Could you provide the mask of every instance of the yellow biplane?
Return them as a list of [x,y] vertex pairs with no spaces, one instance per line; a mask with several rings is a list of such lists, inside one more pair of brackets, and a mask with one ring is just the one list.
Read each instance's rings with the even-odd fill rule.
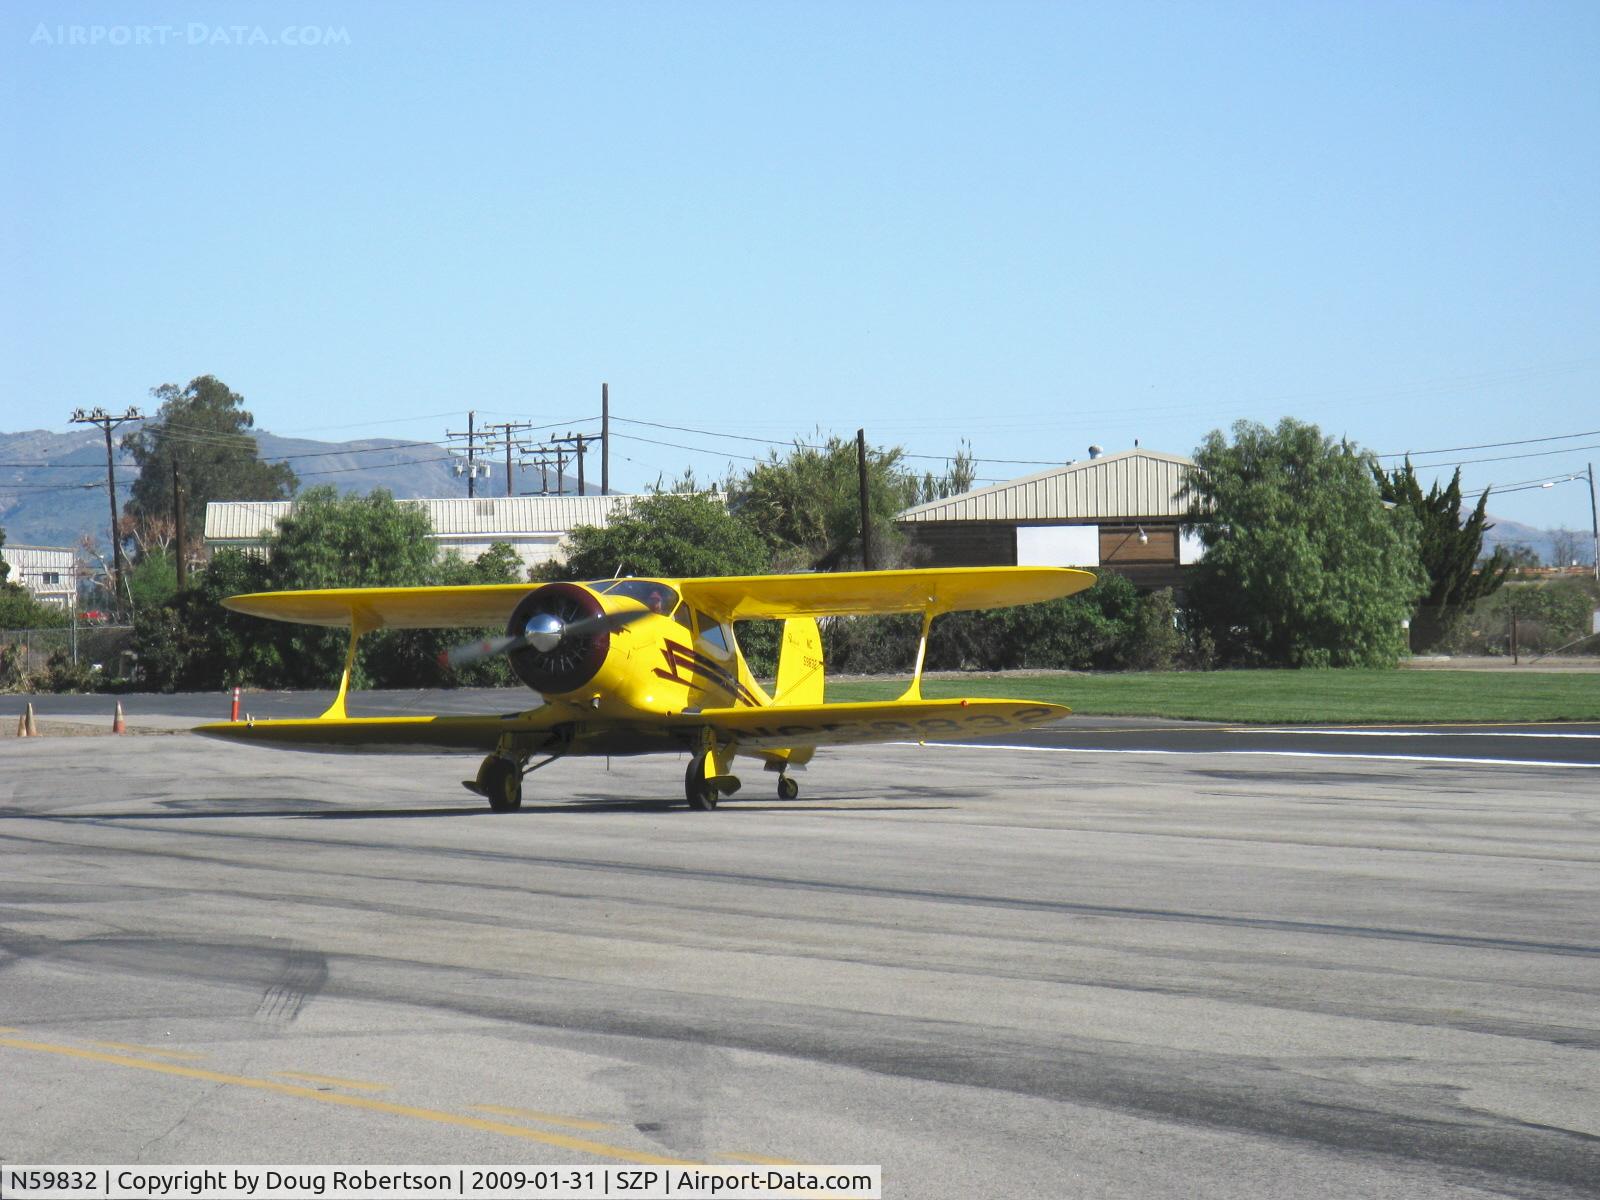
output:
[[[777,776],[777,796],[792,801],[800,791],[790,769],[805,766],[818,746],[1005,733],[1055,720],[1071,710],[1048,703],[987,699],[924,700],[920,686],[930,625],[941,613],[1027,604],[1070,595],[1093,584],[1093,574],[1065,568],[993,567],[671,579],[624,578],[577,583],[309,590],[238,595],[223,602],[233,610],[270,619],[350,629],[349,647],[336,699],[319,718],[233,721],[203,726],[196,732],[235,740],[322,750],[487,750],[470,788],[500,812],[520,807],[524,775],[563,756],[688,752],[685,794],[690,807],[708,811],[741,786],[732,769],[736,754],[759,759]],[[359,637],[382,628],[499,626],[504,623],[506,635],[458,647],[446,657],[454,666],[502,654],[536,697],[530,707],[512,714],[350,717],[346,702]],[[893,701],[825,704],[823,652],[816,617],[920,612],[922,623],[913,676],[905,693]],[[733,622],[747,619],[782,619],[782,642],[774,690],[770,695],[751,673],[734,638]]]

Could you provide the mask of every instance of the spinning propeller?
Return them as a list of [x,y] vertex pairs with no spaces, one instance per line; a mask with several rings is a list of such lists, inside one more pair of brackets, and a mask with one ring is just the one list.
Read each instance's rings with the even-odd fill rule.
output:
[[570,622],[553,612],[535,611],[527,620],[522,633],[500,636],[458,646],[440,655],[441,665],[453,668],[467,666],[501,654],[511,654],[530,648],[541,655],[551,655],[564,645],[599,633],[619,630],[653,613],[647,608],[612,613],[602,612]]

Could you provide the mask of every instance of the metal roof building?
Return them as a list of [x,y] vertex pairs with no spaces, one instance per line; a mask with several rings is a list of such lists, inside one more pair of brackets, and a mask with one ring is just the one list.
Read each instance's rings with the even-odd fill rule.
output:
[[[635,496],[616,495],[528,496],[398,500],[398,504],[424,507],[434,527],[433,537],[443,551],[453,551],[470,561],[498,542],[510,545],[528,568],[560,557],[563,537],[577,525],[606,526],[613,512],[631,503]],[[291,511],[294,501],[230,501],[207,503],[204,538],[209,549],[233,547],[251,551],[261,551],[281,519]]]
[[26,587],[38,601],[68,610],[76,608],[76,561],[74,549],[66,547],[43,547],[7,544],[0,548],[0,556],[10,567],[8,581]]
[[924,549],[932,565],[1058,565],[1114,568],[1145,588],[1180,584],[1182,567],[1199,559],[1199,541],[1179,530],[1188,505],[1179,495],[1194,464],[1190,458],[1137,448],[1108,455],[1091,446],[1091,458],[906,509],[895,519],[914,544]]

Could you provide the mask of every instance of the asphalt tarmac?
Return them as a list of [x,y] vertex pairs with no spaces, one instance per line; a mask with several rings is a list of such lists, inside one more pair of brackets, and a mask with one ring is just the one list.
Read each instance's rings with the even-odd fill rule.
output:
[[[466,758],[303,755],[178,736],[0,741],[0,1159],[52,1163],[612,1163],[626,1161],[881,1163],[889,1197],[1579,1196],[1600,1194],[1600,734],[1594,726],[1285,731],[1076,718],[1011,745],[865,747],[819,753],[795,803],[778,802],[760,771],[714,814],[682,808],[680,759],[560,762],[530,777],[522,811],[495,815],[458,785],[476,766]],[[226,715],[227,697],[123,699],[131,725],[169,728]],[[507,694],[361,697],[353,711],[496,710]],[[104,696],[41,701],[41,719],[110,719]],[[248,696],[255,716],[315,713],[324,698]]]

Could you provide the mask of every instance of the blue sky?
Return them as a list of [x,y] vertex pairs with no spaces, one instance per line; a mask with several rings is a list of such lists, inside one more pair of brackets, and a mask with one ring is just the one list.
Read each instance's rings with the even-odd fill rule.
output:
[[[778,439],[822,429],[945,456],[965,437],[981,458],[1061,461],[1134,443],[1187,454],[1210,428],[1295,415],[1385,454],[1600,430],[1600,7],[1591,3],[1173,4],[54,4],[18,2],[3,13],[0,428],[64,428],[72,407],[145,403],[150,386],[213,372],[245,395],[261,426],[286,435],[439,437],[474,407],[485,420],[529,418],[557,429],[596,413],[604,379],[617,416]],[[690,465],[710,477],[760,446],[618,423],[618,432],[706,448],[708,454],[619,439],[613,484],[636,487]],[[1588,489],[1571,483],[1504,494],[1491,510],[1538,525],[1589,526]],[[1467,486],[1536,481],[1583,469],[1600,448],[1466,466]],[[1429,458],[1443,462],[1600,444],[1600,435]],[[989,462],[979,474],[1001,479],[1036,468]]]

